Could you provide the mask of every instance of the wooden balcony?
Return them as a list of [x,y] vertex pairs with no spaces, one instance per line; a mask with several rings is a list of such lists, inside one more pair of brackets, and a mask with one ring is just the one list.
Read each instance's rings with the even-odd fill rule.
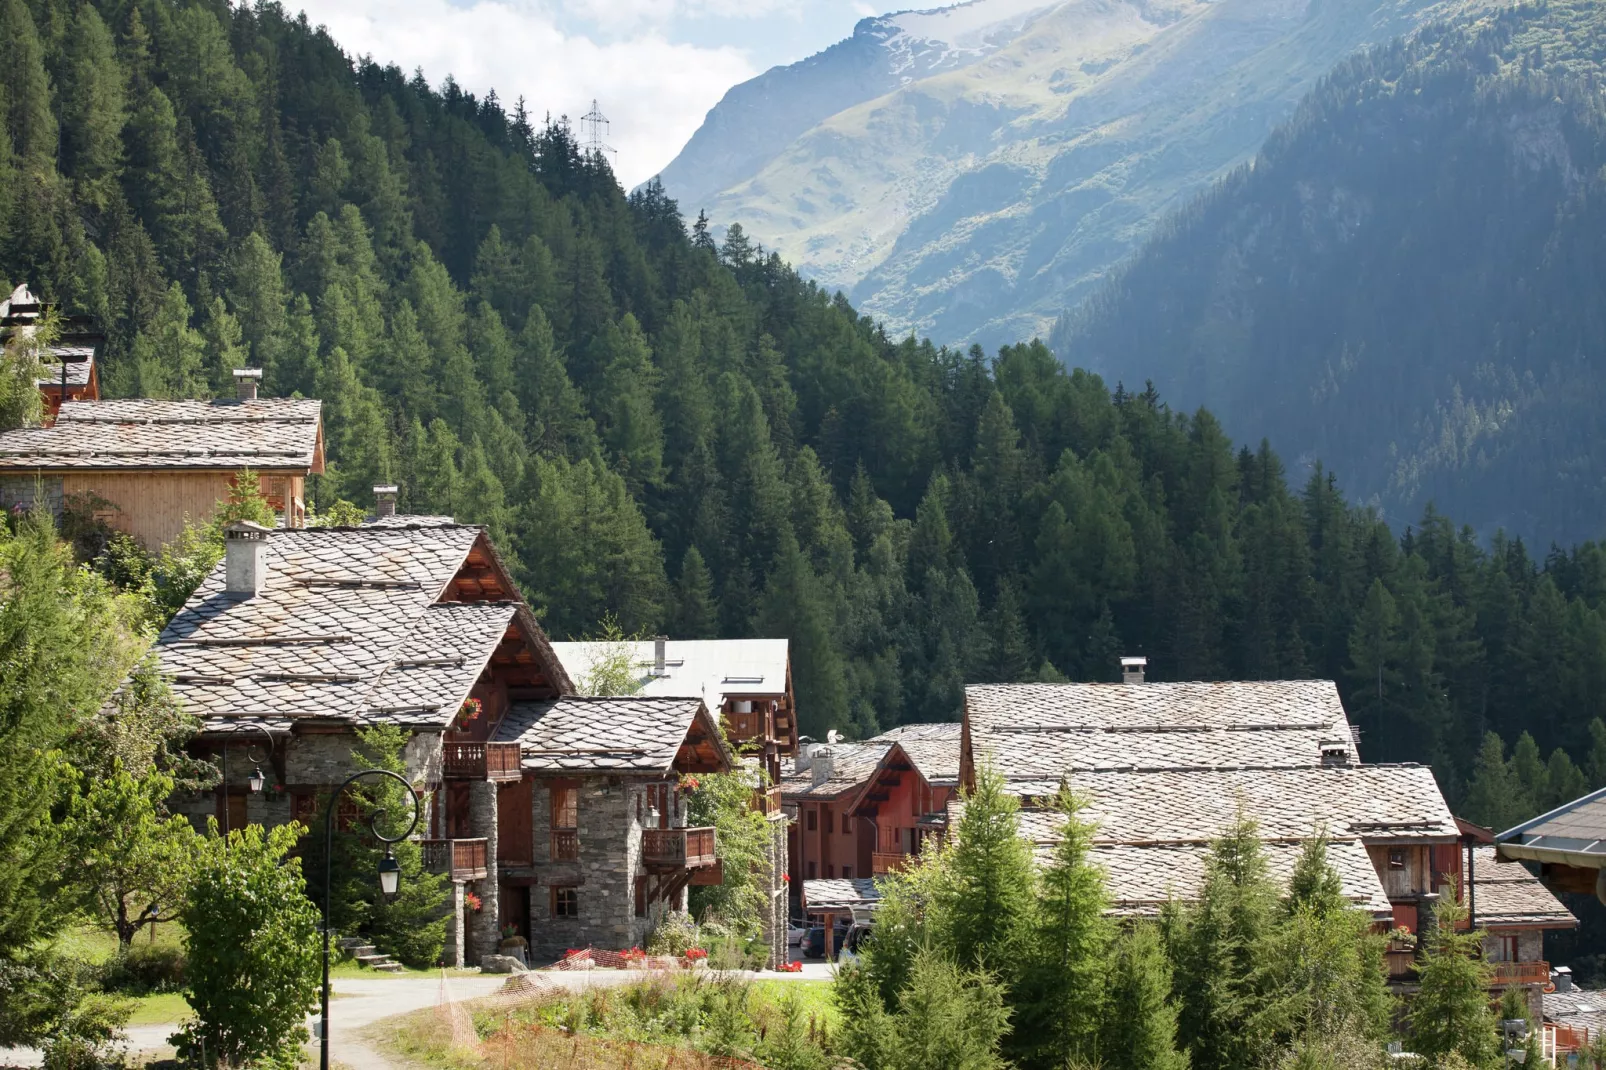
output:
[[761,791],[755,791],[751,805],[756,812],[767,815],[780,812],[782,804],[781,787],[777,784]]
[[909,863],[910,856],[900,851],[874,851],[872,855],[872,874],[877,876],[888,873],[899,872]]
[[1520,984],[1548,984],[1550,979],[1550,967],[1548,961],[1504,962],[1489,963],[1493,971],[1493,984],[1505,986]]
[[577,830],[569,829],[554,829],[550,831],[549,860],[553,862],[578,862],[580,855],[580,848]]
[[717,862],[715,829],[711,827],[692,828],[643,829],[642,864],[648,870],[654,872],[667,872],[711,866]]
[[1414,982],[1416,978],[1416,954],[1413,948],[1390,948],[1385,951],[1385,957],[1388,980],[1396,982]]
[[515,743],[481,742],[445,742],[443,746],[443,776],[448,779],[491,781],[517,781],[521,776],[519,744]]
[[484,838],[462,839],[425,839],[420,841],[424,868],[432,872],[447,873],[453,882],[462,882],[484,879],[488,876],[488,841]]

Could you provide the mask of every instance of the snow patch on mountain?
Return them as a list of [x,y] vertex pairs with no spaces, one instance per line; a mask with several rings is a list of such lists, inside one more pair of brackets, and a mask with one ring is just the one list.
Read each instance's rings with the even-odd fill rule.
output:
[[882,41],[892,57],[893,70],[901,75],[912,72],[926,73],[941,68],[961,65],[979,58],[1011,41],[1036,16],[1055,7],[1057,3],[1041,0],[972,0],[950,7],[894,13],[877,19],[891,31]]

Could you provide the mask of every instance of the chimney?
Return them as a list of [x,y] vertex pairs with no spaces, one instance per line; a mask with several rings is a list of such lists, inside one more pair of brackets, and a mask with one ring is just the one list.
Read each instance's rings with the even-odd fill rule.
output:
[[249,521],[238,521],[229,525],[224,531],[225,553],[226,590],[231,594],[247,598],[262,592],[267,573],[267,552],[271,533],[270,529]]
[[1340,767],[1349,765],[1349,747],[1347,742],[1342,740],[1328,740],[1320,743],[1320,761],[1322,766],[1331,767]]
[[386,485],[374,485],[373,492],[376,500],[375,513],[377,518],[393,517],[396,513],[397,501],[399,489],[394,483]]
[[812,785],[817,787],[830,779],[834,769],[834,758],[832,749],[828,746],[815,748],[810,760],[810,770],[812,774]]
[[238,400],[243,401],[256,400],[258,393],[258,389],[263,373],[261,369],[235,369],[232,373],[236,383]]
[[1565,993],[1573,991],[1572,976],[1570,968],[1563,966],[1554,968],[1551,972],[1551,976],[1556,993]]
[[666,646],[668,637],[664,635],[656,635],[654,639],[654,661],[652,673],[654,677],[663,677],[667,675],[666,666]]
[[1147,658],[1140,656],[1136,657],[1121,657],[1122,683],[1127,684],[1141,684],[1145,682],[1145,673]]

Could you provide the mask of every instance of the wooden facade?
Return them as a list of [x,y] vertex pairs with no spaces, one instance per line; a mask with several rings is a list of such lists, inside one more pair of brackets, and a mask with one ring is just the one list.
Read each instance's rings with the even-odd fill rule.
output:
[[[235,470],[160,469],[132,470],[76,469],[61,471],[40,471],[37,477],[42,481],[59,479],[64,499],[84,496],[109,503],[107,507],[95,509],[95,516],[114,529],[128,534],[149,549],[158,549],[181,533],[186,523],[204,524],[234,492]],[[302,527],[306,517],[305,470],[269,471],[258,473],[264,496],[289,527]]]

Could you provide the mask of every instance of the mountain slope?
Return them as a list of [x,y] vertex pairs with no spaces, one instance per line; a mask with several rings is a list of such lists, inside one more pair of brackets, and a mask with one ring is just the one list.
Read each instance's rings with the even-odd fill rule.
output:
[[1131,382],[1150,378],[1177,403],[1210,405],[1235,435],[1271,435],[1291,453],[1351,472],[1352,489],[1403,518],[1431,500],[1485,532],[1497,527],[1564,542],[1600,536],[1606,516],[1606,442],[1603,438],[1606,260],[1602,248],[1606,116],[1598,87],[1606,24],[1595,4],[1558,3],[1509,11],[1471,26],[1426,29],[1419,37],[1347,62],[1270,141],[1254,163],[1193,205],[1055,339],[1061,357]]
[[[1256,150],[1266,135],[1333,64],[1363,44],[1387,40],[1436,14],[1466,7],[1466,0],[1067,0],[1036,8],[1026,0],[976,0],[941,12],[893,15],[861,23],[853,38],[803,63],[778,69],[732,90],[662,177],[668,192],[722,224],[733,221],[827,287],[841,289],[896,331],[912,330],[948,341],[1004,342],[1043,331],[1145,237],[1157,220]],[[949,24],[960,16],[989,28],[976,49]],[[806,106],[780,103],[780,87],[807,83]],[[898,64],[909,55],[955,57],[936,69]],[[851,77],[842,57],[850,55],[875,77]]]

